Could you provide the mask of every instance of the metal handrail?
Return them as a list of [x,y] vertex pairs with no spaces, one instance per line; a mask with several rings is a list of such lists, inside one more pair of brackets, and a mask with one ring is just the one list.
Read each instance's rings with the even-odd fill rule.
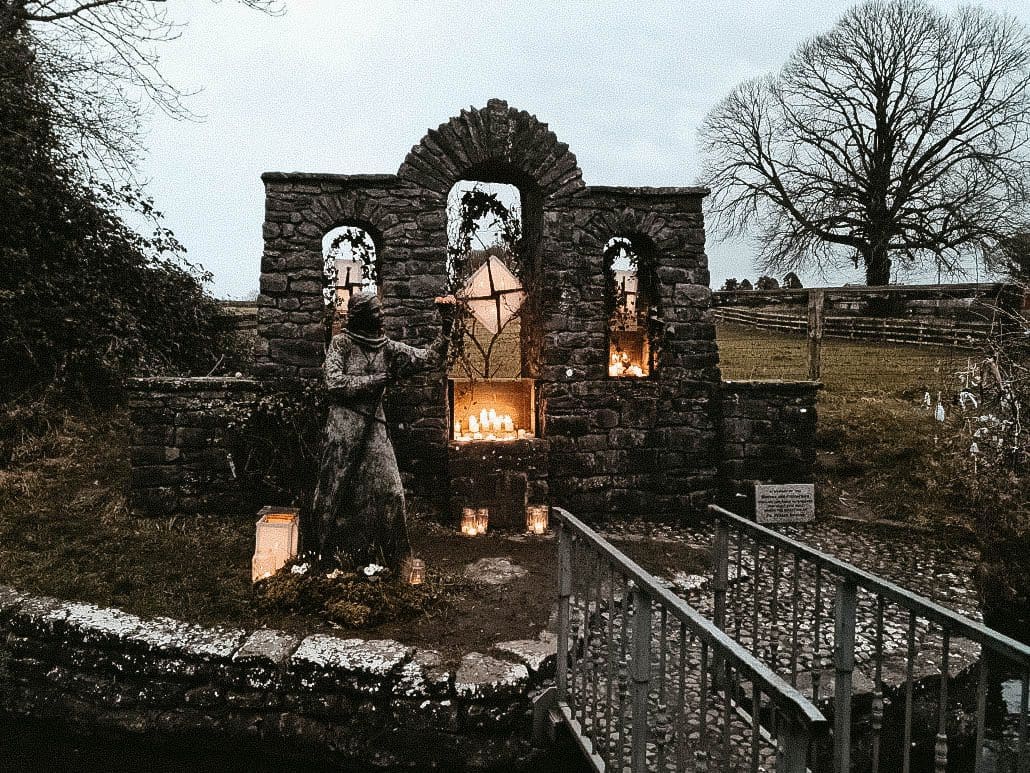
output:
[[[887,655],[884,647],[885,603],[891,603],[904,613],[900,622],[906,628],[902,706],[904,713],[900,760],[884,762],[910,773],[916,729],[914,723],[916,640],[917,620],[941,627],[940,641],[933,641],[930,649],[938,651],[940,665],[933,756],[935,773],[948,770],[951,735],[948,702],[952,640],[957,637],[979,645],[975,706],[975,772],[987,770],[987,704],[989,672],[998,669],[1020,675],[1020,706],[1014,738],[988,753],[1002,755],[1011,770],[1030,771],[1030,736],[1028,732],[1028,704],[1030,700],[1030,647],[911,591],[713,504],[708,509],[716,524],[713,558],[713,620],[718,627],[734,631],[735,638],[748,637],[746,618],[750,619],[752,653],[767,655],[776,670],[781,624],[790,613],[789,634],[791,652],[789,668],[791,683],[796,685],[799,671],[799,628],[801,609],[808,606],[799,596],[799,577],[803,566],[813,566],[814,592],[811,621],[814,633],[811,660],[812,701],[819,701],[824,668],[833,665],[833,771],[843,773],[851,769],[852,710],[859,616],[874,631],[868,668],[872,668],[870,762],[873,773],[881,771],[881,732],[885,729],[886,684],[883,671]],[[730,537],[734,533],[736,580],[742,579],[745,540],[751,543],[752,598],[748,608],[748,592],[729,591]],[[826,575],[836,579],[829,615],[822,613]],[[859,611],[858,590],[876,597],[875,613]],[[759,599],[764,592],[759,576],[769,568],[765,585],[772,589],[765,613]],[[790,578],[790,601],[782,605],[779,599],[780,582]],[[793,556],[793,567],[785,579],[780,555]],[[763,548],[772,554],[771,567],[760,560]],[[831,623],[832,636],[822,634],[823,622]],[[733,600],[733,625],[729,625],[728,602]],[[759,646],[763,629],[768,647]],[[1007,732],[998,724],[999,738]],[[822,646],[832,640],[828,650]]]
[[833,556],[819,551],[804,543],[794,540],[753,521],[744,518],[716,505],[710,505],[708,511],[717,518],[731,524],[737,529],[763,541],[803,557],[814,564],[820,566],[866,590],[878,594],[939,624],[1026,667],[1030,666],[1030,647],[999,632],[889,581],[874,575]]
[[[567,706],[569,695],[568,665],[570,648],[569,631],[569,598],[572,593],[570,534],[581,540],[633,585],[634,633],[634,683],[640,683],[638,658],[649,659],[654,633],[651,622],[651,602],[656,603],[663,616],[671,616],[711,651],[716,670],[733,670],[752,686],[753,695],[766,697],[782,715],[784,727],[777,729],[782,736],[777,746],[780,759],[778,769],[790,773],[800,773],[805,770],[809,743],[828,733],[828,722],[821,712],[797,690],[686,602],[661,585],[657,579],[580,520],[561,507],[553,507],[552,512],[559,525],[560,588],[558,653],[567,655],[558,658],[557,677],[559,700],[565,704],[565,718],[574,733],[586,735],[585,727],[576,722]],[[634,752],[630,767],[636,773],[645,770],[646,721],[639,718],[647,703],[646,689],[642,697],[637,693],[632,731]],[[597,768],[604,769],[585,738],[578,738]],[[756,725],[761,721],[756,710],[748,720]],[[650,666],[644,663],[645,681],[649,678]],[[642,733],[638,726],[638,720],[643,724]]]

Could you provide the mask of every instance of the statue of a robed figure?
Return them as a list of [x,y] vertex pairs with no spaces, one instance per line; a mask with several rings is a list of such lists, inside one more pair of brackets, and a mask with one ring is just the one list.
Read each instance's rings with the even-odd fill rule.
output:
[[321,563],[353,568],[375,562],[394,568],[410,551],[405,515],[405,496],[384,413],[383,400],[387,386],[399,379],[422,371],[440,368],[445,360],[453,320],[454,298],[448,297],[436,299],[443,323],[434,343],[422,350],[385,337],[382,310],[377,296],[359,292],[350,297],[345,330],[332,339],[323,369],[330,402],[317,485],[311,509],[312,528],[305,531],[317,544],[305,546],[306,552],[315,553]]

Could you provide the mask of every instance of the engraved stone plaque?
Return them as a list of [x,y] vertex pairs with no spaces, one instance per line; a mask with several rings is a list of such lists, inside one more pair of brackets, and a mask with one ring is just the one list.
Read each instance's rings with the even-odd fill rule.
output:
[[761,524],[796,523],[814,521],[815,514],[814,484],[755,484],[756,521]]

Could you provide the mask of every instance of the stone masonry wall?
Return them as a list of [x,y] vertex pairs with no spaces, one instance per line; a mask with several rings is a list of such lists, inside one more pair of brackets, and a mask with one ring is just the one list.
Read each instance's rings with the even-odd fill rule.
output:
[[128,385],[132,432],[130,451],[131,465],[129,503],[133,512],[153,516],[238,512],[247,496],[233,453],[235,446],[230,435],[230,424],[248,413],[260,397],[261,385],[254,380],[239,378],[186,378],[155,377],[129,380]]
[[722,386],[722,464],[723,493],[731,505],[747,504],[753,496],[754,482],[775,483],[812,483],[815,458],[815,436],[817,420],[817,394],[821,386],[817,381],[723,381]]
[[[550,485],[554,501],[583,516],[666,517],[704,508],[716,489],[718,448],[716,424],[719,376],[715,335],[708,308],[709,293],[701,202],[706,189],[588,187],[559,211],[545,212],[544,289],[545,320],[539,384],[544,435],[552,442]],[[607,374],[608,350],[603,250],[608,241],[615,236],[642,236],[653,244],[660,291],[659,309],[662,325],[658,362],[653,376],[643,379],[610,378]]]
[[[534,116],[492,99],[485,108],[466,110],[427,134],[407,155],[396,174],[360,175],[265,173],[266,204],[255,360],[256,378],[320,379],[326,344],[322,236],[338,226],[360,226],[374,240],[387,335],[423,347],[435,337],[439,323],[432,299],[446,290],[446,199],[453,185],[463,178],[515,184],[521,192],[524,237],[520,249],[528,298],[521,326],[524,377],[536,379],[538,436],[545,441],[546,473],[534,446],[530,479],[556,503],[585,518],[674,517],[703,509],[719,491],[738,491],[751,479],[798,480],[810,475],[815,415],[812,386],[720,384],[702,211],[705,188],[587,187],[573,152]],[[154,513],[212,509],[232,499],[235,482],[223,427],[229,406],[253,400],[260,383],[211,380],[206,386],[181,380],[163,397],[156,383],[137,385],[134,399],[133,506]],[[392,386],[385,406],[399,465],[409,493],[446,508],[468,499],[478,477],[504,478],[502,466],[525,466],[518,454],[486,454],[489,471],[466,451],[449,453],[446,375],[443,369]],[[649,378],[609,378],[604,247],[615,236],[649,244],[657,283],[658,357]]]
[[0,585],[0,712],[138,733],[157,732],[201,742],[259,738],[353,770],[533,770],[537,764],[530,743],[532,693],[539,681],[540,661],[528,666],[470,652],[455,670],[444,667],[438,654],[389,640],[342,639],[320,634],[302,636],[274,630],[208,629],[164,618],[145,620],[118,610],[27,595]]
[[[446,198],[453,185],[463,178],[512,183],[522,192],[524,237],[520,252],[527,268],[528,309],[523,321],[524,376],[538,378],[540,435],[551,441],[551,500],[586,517],[667,514],[702,507],[715,489],[717,446],[715,402],[719,381],[714,331],[708,311],[709,295],[701,203],[707,189],[586,187],[573,153],[536,117],[492,99],[485,108],[466,110],[426,135],[410,152],[395,175],[265,174],[266,211],[258,319],[257,376],[318,377],[325,347],[321,238],[330,230],[343,224],[364,227],[375,243],[387,335],[415,346],[429,344],[439,327],[432,299],[446,288]],[[659,365],[651,379],[609,379],[603,250],[614,236],[646,237],[655,247],[663,327]],[[448,502],[447,411],[443,370],[392,388],[386,408],[400,467],[413,493]]]

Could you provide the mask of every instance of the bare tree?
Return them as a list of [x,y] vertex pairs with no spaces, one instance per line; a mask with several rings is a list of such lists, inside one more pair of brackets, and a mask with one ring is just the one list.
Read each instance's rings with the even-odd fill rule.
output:
[[[0,0],[0,43],[21,42],[31,48],[36,68],[36,87],[42,90],[41,100],[50,107],[49,121],[85,162],[115,178],[130,176],[139,152],[140,120],[153,106],[177,118],[195,117],[183,102],[184,92],[164,78],[159,69],[159,44],[177,38],[182,28],[169,15],[164,0]],[[282,11],[282,0],[236,0],[241,4],[276,15]]]
[[933,265],[947,273],[960,273],[964,257],[995,252],[999,241],[1026,222],[1030,187],[1030,34],[1016,19],[968,6],[948,17],[921,0],[871,0],[848,11],[832,30],[799,47],[779,74],[743,82],[708,115],[701,128],[705,184],[712,188],[713,226],[721,233],[758,235],[764,269],[833,268],[847,261],[864,266],[868,285],[888,284],[893,260],[912,266]]

